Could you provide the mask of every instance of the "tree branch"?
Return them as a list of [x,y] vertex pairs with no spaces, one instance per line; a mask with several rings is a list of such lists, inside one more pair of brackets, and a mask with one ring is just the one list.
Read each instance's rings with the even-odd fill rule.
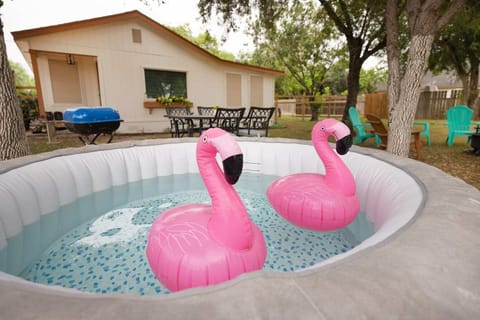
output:
[[342,33],[348,38],[349,31],[348,27],[344,24],[335,11],[331,4],[331,1],[325,0],[319,0],[320,2],[324,7],[327,12],[328,16],[332,19],[339,30]]

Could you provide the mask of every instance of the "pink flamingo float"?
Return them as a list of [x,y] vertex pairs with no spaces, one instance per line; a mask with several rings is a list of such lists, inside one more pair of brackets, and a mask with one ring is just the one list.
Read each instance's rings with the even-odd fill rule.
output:
[[313,173],[303,173],[289,175],[276,180],[267,188],[267,196],[274,209],[287,220],[294,224],[307,229],[322,231],[336,230],[349,224],[354,220],[360,209],[359,201],[356,194],[356,187],[354,179],[351,173],[339,156],[333,151],[327,140],[329,136],[335,137],[337,154],[343,155],[347,153],[352,144],[351,134],[349,128],[341,122],[334,119],[326,119],[317,123],[312,130],[312,141],[315,149],[325,167],[325,175]]
[[[196,157],[200,173],[212,201],[211,205],[203,204],[191,204],[179,206],[168,210],[156,218],[148,235],[146,254],[152,271],[163,285],[172,291],[224,282],[243,273],[261,269],[266,259],[266,245],[260,229],[251,221],[244,205],[232,185],[236,183],[241,173],[243,165],[243,155],[238,144],[231,135],[218,127],[205,131],[199,138],[196,150]],[[223,162],[224,172],[220,168],[216,159],[217,151]]]

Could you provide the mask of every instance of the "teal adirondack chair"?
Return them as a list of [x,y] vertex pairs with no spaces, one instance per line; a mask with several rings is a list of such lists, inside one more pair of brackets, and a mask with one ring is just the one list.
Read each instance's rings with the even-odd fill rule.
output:
[[468,143],[471,138],[471,134],[473,133],[472,124],[473,110],[467,106],[463,105],[458,105],[448,109],[446,113],[448,129],[448,135],[446,141],[448,146],[453,146],[455,137],[460,136],[468,136]]
[[381,144],[381,140],[379,136],[372,132],[371,131],[372,129],[370,124],[361,122],[359,114],[356,108],[352,106],[348,109],[350,119],[353,127],[356,133],[353,144],[357,144],[359,143],[363,144],[367,139],[371,138],[375,138],[377,147]]
[[421,137],[426,137],[427,141],[427,145],[430,146],[431,144],[430,127],[430,123],[425,121],[414,121],[414,126],[423,126],[423,130],[420,134]]

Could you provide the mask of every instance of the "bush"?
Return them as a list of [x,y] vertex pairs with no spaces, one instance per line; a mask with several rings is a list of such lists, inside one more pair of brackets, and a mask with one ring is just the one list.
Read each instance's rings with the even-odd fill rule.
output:
[[39,111],[37,98],[23,96],[19,97],[20,101],[20,105],[22,110],[25,129],[28,130],[30,129],[30,122],[36,119],[38,119],[39,115]]

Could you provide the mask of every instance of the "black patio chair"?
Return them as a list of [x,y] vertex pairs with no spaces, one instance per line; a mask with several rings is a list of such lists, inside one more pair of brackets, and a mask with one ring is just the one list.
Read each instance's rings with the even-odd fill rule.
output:
[[[197,106],[197,111],[199,115],[210,116],[214,117],[216,114],[216,108],[213,107]],[[208,125],[203,127],[209,127],[209,128],[213,127],[214,123],[214,119],[209,119],[208,121]]]
[[[189,133],[189,130],[192,130],[193,126],[192,120],[182,119],[181,116],[189,115],[192,114],[189,106],[185,106],[175,107],[169,106],[165,107],[166,113],[169,118],[170,122],[170,131],[172,137],[183,137],[184,135]],[[175,116],[179,116],[178,118]]]
[[269,122],[274,113],[275,109],[274,107],[259,107],[251,106],[247,115],[241,122],[238,132],[238,136],[246,136],[267,137],[268,135]]
[[217,108],[214,124],[215,127],[219,127],[228,132],[238,135],[239,126],[246,109],[247,108],[224,108],[221,107]]

